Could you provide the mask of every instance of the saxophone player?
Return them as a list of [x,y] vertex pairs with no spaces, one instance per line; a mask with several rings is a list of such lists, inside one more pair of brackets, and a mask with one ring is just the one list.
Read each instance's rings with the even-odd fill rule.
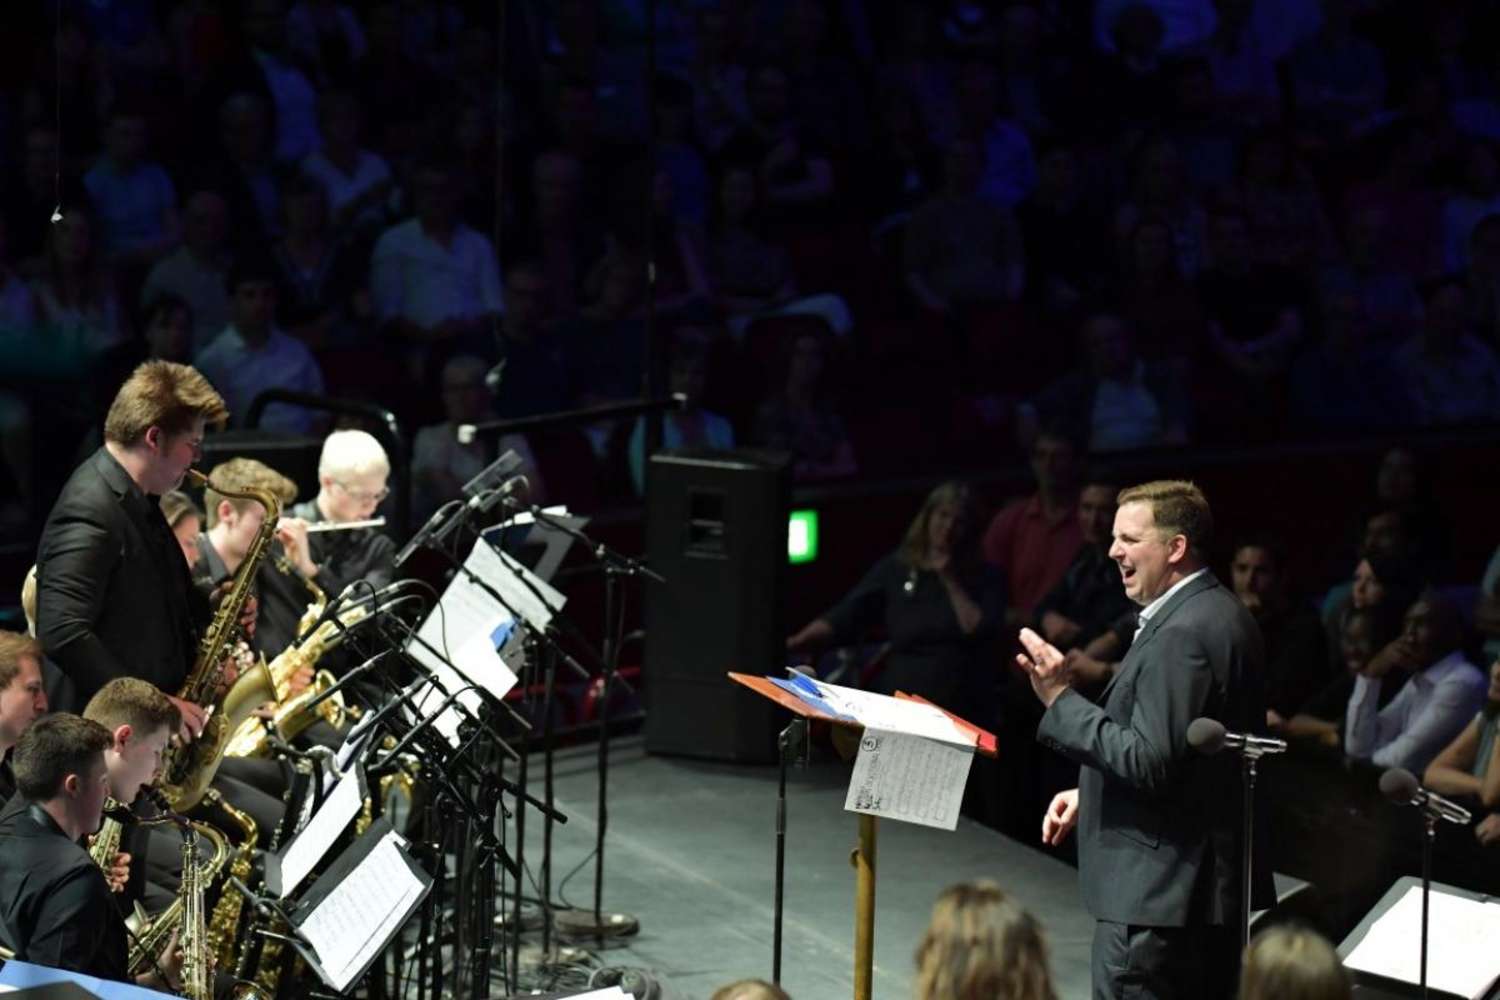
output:
[[[112,743],[111,733],[97,722],[59,712],[39,720],[22,736],[12,755],[18,796],[27,804],[0,854],[0,934],[18,959],[113,980],[127,981],[127,934],[123,917],[113,902],[105,877],[78,840],[98,829],[110,786],[105,753]],[[162,968],[136,978],[136,983],[157,988],[172,988],[180,962],[175,940],[169,941],[157,964]]]
[[0,630],[0,808],[13,797],[15,790],[14,777],[9,763],[3,761],[24,733],[49,707],[43,686],[41,668],[41,645],[31,636]]

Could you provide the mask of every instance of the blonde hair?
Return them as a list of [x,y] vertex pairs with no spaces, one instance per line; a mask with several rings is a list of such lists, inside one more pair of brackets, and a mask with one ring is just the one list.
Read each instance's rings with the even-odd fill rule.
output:
[[168,433],[180,433],[189,429],[196,418],[202,417],[208,425],[222,426],[230,415],[225,402],[203,375],[191,366],[154,359],[139,365],[118,391],[105,418],[104,437],[106,441],[125,446],[136,445],[153,425]]
[[[921,564],[929,546],[929,525],[933,512],[940,507],[950,505],[957,507],[961,517],[967,517],[967,529],[971,534],[978,529],[976,517],[977,499],[970,485],[957,481],[949,481],[940,484],[931,490],[918,513],[909,524],[900,548],[901,559],[907,566],[915,568]],[[969,543],[972,539],[961,538],[956,540],[952,557],[956,564],[976,555]]]
[[37,626],[37,568],[34,563],[29,569],[23,582],[21,593],[21,605],[28,624],[28,635],[36,636]]
[[389,474],[390,466],[386,452],[374,436],[363,430],[340,430],[332,433],[325,439],[319,461],[318,474],[320,478],[335,478],[341,475]]
[[7,688],[15,679],[19,672],[21,658],[26,657],[36,659],[39,669],[43,655],[40,643],[32,636],[8,631],[0,630],[0,689]]
[[185,493],[179,490],[173,490],[162,495],[159,504],[168,525],[175,529],[187,516],[196,516],[202,521],[203,515],[191,498]]
[[[248,485],[272,492],[282,503],[283,507],[293,502],[297,494],[297,487],[293,481],[257,460],[237,456],[216,466],[208,473],[211,481],[229,489],[242,489]],[[206,514],[205,523],[207,528],[212,528],[218,523],[220,502],[227,502],[238,515],[252,507],[260,507],[256,500],[229,497],[211,488],[205,488],[204,495]]]
[[778,986],[760,979],[746,979],[732,983],[720,988],[713,993],[711,1000],[790,1000],[789,995]]
[[940,894],[934,906],[929,927],[915,954],[917,969],[915,992],[916,1000],[1056,1000],[1048,966],[1047,948],[1038,922],[988,880],[953,885]]
[[1204,494],[1193,482],[1178,480],[1160,480],[1126,488],[1116,497],[1119,508],[1129,503],[1145,503],[1151,508],[1155,527],[1165,540],[1180,534],[1186,538],[1190,550],[1200,558],[1204,557],[1213,532],[1212,514]]
[[1349,1000],[1352,994],[1350,978],[1332,945],[1318,933],[1305,927],[1280,925],[1257,934],[1246,949],[1242,966],[1239,995],[1240,1000]]

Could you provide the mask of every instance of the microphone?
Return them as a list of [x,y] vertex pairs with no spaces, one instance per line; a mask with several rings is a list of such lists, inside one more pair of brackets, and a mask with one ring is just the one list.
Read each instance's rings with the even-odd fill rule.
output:
[[1224,725],[1216,720],[1200,717],[1189,725],[1186,736],[1188,744],[1200,753],[1206,755],[1214,755],[1227,748],[1243,756],[1258,758],[1265,755],[1285,752],[1288,744],[1282,739],[1228,731]]
[[395,652],[394,649],[387,648],[369,658],[352,669],[325,690],[317,695],[305,706],[306,710],[313,709],[349,684],[357,677],[372,670],[381,659]]
[[1378,780],[1381,794],[1395,803],[1420,806],[1430,816],[1466,826],[1472,818],[1470,811],[1436,793],[1422,787],[1412,773],[1402,768],[1393,768],[1385,771]]
[[423,547],[436,535],[445,534],[449,516],[463,504],[461,500],[452,500],[439,507],[393,558],[393,569],[401,569],[417,550]]

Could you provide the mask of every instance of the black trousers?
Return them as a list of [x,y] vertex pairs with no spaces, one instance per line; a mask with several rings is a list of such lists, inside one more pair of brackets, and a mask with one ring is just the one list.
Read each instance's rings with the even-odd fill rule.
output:
[[1222,926],[1152,927],[1097,921],[1093,940],[1092,972],[1094,1000],[1233,1000],[1236,993],[1239,968],[1239,925]]

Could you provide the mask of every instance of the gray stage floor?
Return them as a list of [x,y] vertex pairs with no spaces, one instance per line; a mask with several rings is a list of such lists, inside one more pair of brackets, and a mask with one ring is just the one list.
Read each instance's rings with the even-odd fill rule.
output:
[[[770,977],[772,937],[776,768],[711,764],[645,755],[638,738],[628,738],[612,746],[604,905],[633,913],[642,922],[639,935],[603,954],[605,963],[650,969],[665,985],[665,1000],[705,1000],[717,986],[744,976]],[[875,998],[890,1000],[911,997],[912,956],[937,893],[952,882],[982,877],[994,879],[1043,922],[1050,942],[1055,980],[1063,1000],[1088,998],[1088,956],[1092,925],[1079,900],[1073,868],[965,819],[953,833],[892,822],[881,823],[878,851]],[[855,816],[842,810],[847,772],[834,761],[791,773],[788,785],[789,816],[783,983],[795,1000],[841,1000],[852,995],[854,873],[848,858],[856,838]],[[570,818],[555,834],[555,878],[560,878],[592,850],[596,828],[595,747],[580,747],[557,755],[557,804]],[[586,867],[565,887],[566,898],[575,905],[588,905],[592,897],[592,867]],[[540,858],[540,825],[528,821],[527,852],[532,867]]]

